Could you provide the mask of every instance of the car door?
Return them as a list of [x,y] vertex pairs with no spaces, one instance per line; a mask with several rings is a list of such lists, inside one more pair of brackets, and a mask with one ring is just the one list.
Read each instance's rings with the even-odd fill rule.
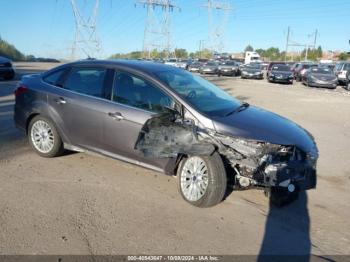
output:
[[168,160],[164,159],[159,159],[145,158],[139,151],[134,148],[142,128],[146,121],[156,114],[162,112],[164,108],[173,106],[174,100],[157,86],[144,78],[124,71],[117,70],[115,73],[112,90],[111,100],[108,106],[108,110],[105,112],[103,136],[104,146],[108,151],[135,161],[152,165],[158,167],[163,168]]
[[72,67],[66,78],[61,85],[62,86],[52,89],[48,97],[49,103],[56,115],[57,123],[62,129],[72,145],[81,147],[86,149],[95,150],[101,149],[102,145],[102,133],[104,112],[103,105],[106,101],[105,96],[107,74],[109,70],[101,66],[77,66]]

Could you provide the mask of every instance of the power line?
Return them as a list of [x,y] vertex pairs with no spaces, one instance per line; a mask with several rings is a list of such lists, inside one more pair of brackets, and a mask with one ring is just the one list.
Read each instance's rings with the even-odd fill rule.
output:
[[[209,36],[210,49],[213,51],[217,51],[221,52],[224,47],[224,39],[223,41],[224,32],[228,22],[229,16],[232,10],[231,6],[229,2],[224,2],[216,0],[207,0],[203,7],[207,8],[208,12]],[[213,15],[213,10],[217,10],[220,15],[219,21],[214,22]]]
[[313,44],[310,44],[308,39],[307,42],[305,44],[301,44],[294,41],[290,39],[290,27],[288,27],[286,44],[285,55],[285,62],[287,59],[287,52],[289,47],[304,47],[305,49],[305,61],[307,61],[308,57],[308,50],[311,48],[315,49],[316,48],[316,44],[318,33],[318,29],[314,30],[316,31],[311,34],[308,34],[308,38],[309,38],[314,35],[314,39]]
[[77,3],[76,5],[76,0],[70,0],[75,20],[75,38],[73,42],[71,55],[71,59],[74,60],[78,58],[84,57],[99,57],[101,50],[101,43],[97,36],[96,22],[99,5],[99,0],[95,0],[95,3],[90,16],[86,18],[82,14],[79,9]]
[[[141,5],[147,9],[147,14],[146,23],[144,31],[143,50],[143,55],[150,58],[152,49],[156,49],[161,51],[165,51],[166,58],[169,58],[172,49],[170,27],[170,15],[174,9],[181,10],[179,7],[172,4],[171,0],[138,0],[137,3]],[[155,12],[160,9],[161,10],[161,14]]]

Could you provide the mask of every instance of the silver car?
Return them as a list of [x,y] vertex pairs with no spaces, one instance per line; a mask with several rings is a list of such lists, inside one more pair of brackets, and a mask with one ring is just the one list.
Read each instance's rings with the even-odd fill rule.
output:
[[66,64],[40,74],[24,76],[15,93],[16,98],[14,119],[17,127],[24,131],[33,150],[43,157],[52,157],[61,155],[65,150],[84,151],[92,151],[171,175],[177,175],[179,192],[186,201],[198,207],[210,207],[223,200],[226,190],[231,185],[238,189],[263,188],[271,198],[272,202],[279,205],[294,199],[299,191],[316,187],[316,163],[318,156],[317,147],[311,135],[297,124],[275,114],[239,101],[209,82],[184,70],[158,63],[135,61],[105,61],[91,60]]

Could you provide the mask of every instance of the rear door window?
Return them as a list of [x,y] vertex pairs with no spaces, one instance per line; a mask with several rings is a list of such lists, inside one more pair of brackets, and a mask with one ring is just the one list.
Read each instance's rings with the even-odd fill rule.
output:
[[171,98],[156,86],[149,82],[139,77],[133,75],[126,72],[116,72],[115,75],[113,87],[112,100],[119,103],[138,108],[149,111],[158,113],[167,111],[167,108],[174,108],[174,102],[172,98]]
[[105,93],[104,82],[107,69],[99,67],[95,67],[81,68],[77,67],[72,69],[67,79],[64,84],[64,88],[78,93],[96,97],[105,98]]

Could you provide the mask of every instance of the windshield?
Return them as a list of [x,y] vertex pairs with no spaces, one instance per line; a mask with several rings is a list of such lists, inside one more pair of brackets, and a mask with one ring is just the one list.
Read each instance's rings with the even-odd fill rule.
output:
[[232,97],[221,89],[200,77],[181,70],[169,70],[165,71],[160,71],[155,73],[156,77],[182,97],[198,111],[211,116],[223,116],[240,106],[240,102]]
[[232,66],[236,66],[236,63],[234,62],[226,62],[224,63],[223,64],[223,65]]
[[259,64],[249,64],[245,66],[247,67],[245,68],[250,69],[261,69],[261,65]]
[[276,65],[272,67],[272,70],[277,71],[290,71],[291,69],[289,66],[285,65]]
[[206,65],[209,66],[217,66],[217,63],[213,62],[207,62]]
[[320,74],[332,74],[332,70],[328,68],[312,68],[309,70],[313,73]]

